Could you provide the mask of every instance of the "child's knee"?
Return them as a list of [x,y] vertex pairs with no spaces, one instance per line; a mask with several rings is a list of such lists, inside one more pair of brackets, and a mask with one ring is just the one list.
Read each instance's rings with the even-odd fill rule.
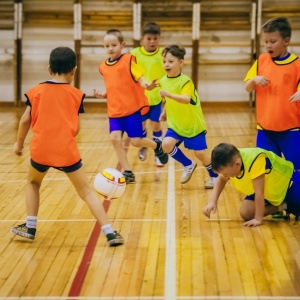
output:
[[254,218],[254,212],[253,212],[246,207],[245,206],[241,206],[240,211],[240,216],[246,221],[250,220]]
[[163,139],[162,143],[162,147],[164,151],[165,152],[167,153],[171,153],[174,147],[174,144],[172,142],[165,139]]

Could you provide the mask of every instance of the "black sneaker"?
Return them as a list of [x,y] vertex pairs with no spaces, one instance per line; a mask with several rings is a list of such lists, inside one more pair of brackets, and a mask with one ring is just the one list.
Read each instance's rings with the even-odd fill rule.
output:
[[11,228],[11,231],[15,234],[29,239],[34,240],[36,232],[36,228],[27,228],[26,223],[19,225]]
[[135,182],[135,176],[133,172],[124,171],[123,174],[124,177],[126,181],[126,184],[134,184]]
[[115,233],[110,233],[106,235],[107,241],[109,246],[112,247],[118,246],[124,244],[124,238],[116,231],[113,232]]
[[159,161],[163,164],[167,164],[168,160],[168,154],[163,151],[162,146],[162,142],[158,141],[156,141],[157,146],[158,145],[157,149],[154,150],[155,154],[155,156],[159,158]]

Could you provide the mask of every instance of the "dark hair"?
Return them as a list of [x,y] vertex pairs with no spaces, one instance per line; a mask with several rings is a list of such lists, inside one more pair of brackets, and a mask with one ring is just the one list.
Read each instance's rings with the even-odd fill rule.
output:
[[51,51],[49,59],[49,65],[52,73],[60,75],[61,74],[67,74],[71,72],[76,66],[76,55],[74,51],[68,47],[57,47]]
[[211,158],[211,165],[213,170],[217,172],[221,167],[232,165],[233,161],[234,158],[238,156],[239,158],[240,154],[239,151],[234,145],[225,143],[221,143],[215,147],[212,151]]
[[175,44],[173,44],[169,46],[164,48],[162,52],[162,55],[164,58],[167,54],[168,53],[172,54],[173,56],[178,58],[180,59],[184,59],[184,56],[186,53],[185,49]]
[[292,32],[291,26],[287,18],[283,17],[276,17],[267,21],[262,27],[263,32],[268,33],[278,31],[280,34],[282,38],[292,37],[291,36],[291,30]]
[[149,34],[159,35],[161,34],[160,27],[157,23],[153,22],[149,22],[145,24],[142,29],[142,35]]
[[107,35],[115,35],[118,39],[121,44],[124,40],[124,39],[123,35],[120,30],[115,29],[111,29],[107,31],[106,34]]

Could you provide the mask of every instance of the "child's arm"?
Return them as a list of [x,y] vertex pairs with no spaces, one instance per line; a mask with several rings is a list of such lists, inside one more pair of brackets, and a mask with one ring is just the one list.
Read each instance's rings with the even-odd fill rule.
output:
[[101,98],[99,99],[107,98],[107,94],[106,91],[102,92],[102,93],[95,89],[93,89],[94,95],[96,98]]
[[150,84],[147,82],[145,80],[143,76],[141,76],[138,80],[139,84],[145,89],[150,91],[159,86],[159,83],[157,83],[157,79],[154,79]]
[[271,82],[269,79],[264,76],[256,76],[251,79],[247,81],[246,82],[245,87],[247,92],[251,92],[255,90],[256,86],[259,85],[263,87],[267,87]]
[[265,175],[263,174],[258,177],[252,180],[253,184],[255,196],[255,212],[254,219],[248,221],[243,224],[245,226],[249,226],[247,227],[254,226],[258,226],[262,224],[263,220],[265,207],[264,192],[264,183]]
[[24,142],[25,140],[31,125],[31,107],[29,106],[28,105],[25,111],[20,120],[18,130],[17,136],[17,140],[13,147],[13,149],[16,155],[21,156],[24,146]]
[[167,119],[166,110],[164,106],[161,115],[160,113],[159,121],[166,121]]
[[209,218],[210,218],[211,213],[215,213],[217,210],[217,206],[219,197],[229,179],[221,175],[219,175],[216,181],[212,192],[210,198],[209,203],[205,206],[203,210],[203,214]]
[[163,90],[162,91],[161,89],[160,94],[163,97],[167,97],[172,99],[180,103],[187,104],[191,103],[190,102],[190,96],[188,95],[180,95],[172,94],[167,91]]

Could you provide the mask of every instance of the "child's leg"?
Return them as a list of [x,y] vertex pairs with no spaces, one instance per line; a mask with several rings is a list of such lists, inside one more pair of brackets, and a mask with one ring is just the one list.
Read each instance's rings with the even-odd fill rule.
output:
[[38,214],[40,199],[40,190],[41,184],[44,178],[48,171],[42,172],[37,171],[30,163],[29,167],[29,170],[27,182],[26,199],[26,204],[27,216],[37,216]]
[[176,145],[178,142],[179,141],[172,137],[165,137],[163,140],[162,147],[163,145],[163,150],[167,153],[174,159],[180,163],[184,166],[188,166],[192,164],[192,160],[187,157],[181,150],[181,149],[176,146]]
[[40,189],[43,179],[47,173],[49,167],[42,166],[35,163],[41,171],[39,171],[30,164],[29,166],[29,170],[27,182],[26,199],[26,210],[27,212],[26,223],[15,226],[10,229],[14,234],[34,240],[36,232],[37,218],[39,208],[40,198]]
[[[246,221],[248,221],[254,218],[255,214],[255,201],[253,200],[244,199],[242,202],[242,204],[240,210],[240,214],[242,218]],[[265,204],[264,216],[267,216],[277,212],[282,208],[279,206],[275,206],[268,204],[266,206]]]
[[70,173],[66,173],[66,174],[69,178],[74,186],[77,192],[81,199],[85,201],[89,207],[92,213],[95,217],[97,219],[98,223],[102,225],[102,226],[108,224],[108,221],[106,213],[100,200],[97,196],[95,192],[90,185],[87,178],[86,174],[83,169],[82,166],[81,168],[75,171]]
[[131,170],[131,167],[128,160],[126,151],[125,150],[123,146],[122,137],[122,132],[118,130],[116,131],[112,131],[110,134],[110,138],[113,145],[115,151],[117,155],[119,162],[124,170]]
[[211,159],[207,152],[207,150],[195,150],[195,154],[198,159],[200,160],[205,167],[210,177],[216,177],[219,175],[215,173],[214,173],[211,167]]

